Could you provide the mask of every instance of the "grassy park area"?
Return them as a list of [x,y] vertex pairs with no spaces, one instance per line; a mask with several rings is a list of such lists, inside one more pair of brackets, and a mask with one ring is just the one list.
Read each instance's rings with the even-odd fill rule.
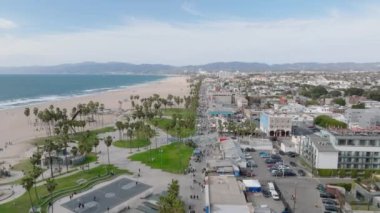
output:
[[[93,142],[96,137],[99,134],[116,131],[117,130],[113,127],[105,127],[98,129],[90,130],[89,133],[88,137],[84,137],[87,132],[79,132],[75,134],[70,135],[70,139],[78,141],[84,138],[87,140]],[[49,137],[45,137],[37,138],[32,141],[32,144],[37,145],[44,145],[46,140],[49,139],[53,140],[58,138],[56,136],[53,136]]]
[[180,137],[183,138],[188,137],[194,134],[195,133],[195,129],[194,127],[190,128],[180,128],[178,132],[175,128],[168,128],[173,120],[166,118],[153,118],[151,122],[152,123],[159,128],[171,135],[176,137]]
[[143,152],[135,154],[128,158],[134,161],[139,161],[153,168],[161,169],[161,170],[173,173],[182,173],[188,166],[189,160],[193,152],[193,148],[182,143],[177,142],[164,146],[157,149],[153,149]]
[[179,114],[183,116],[181,117],[190,116],[194,114],[194,111],[193,113],[190,109],[178,108],[167,108],[162,110],[164,116],[172,116],[174,114]]
[[[74,191],[78,192],[86,190],[99,183],[110,179],[116,176],[107,175],[107,165],[102,165],[91,169],[78,172],[72,175],[60,178],[56,178],[55,180],[57,184],[56,188],[53,194],[54,199],[68,195],[74,192]],[[29,198],[28,193],[24,193],[22,196],[10,202],[0,205],[0,212],[28,212],[31,206]],[[45,185],[46,184],[41,184],[43,185],[37,186],[37,190],[39,198],[38,204],[42,207],[42,212],[46,212],[47,205],[50,197]],[[126,170],[121,170],[115,167],[111,166],[110,170],[112,170],[115,175],[125,174],[130,172]],[[33,188],[30,193],[34,204],[34,206],[37,202],[34,190]]]
[[114,142],[113,145],[120,148],[139,148],[147,146],[151,143],[149,139],[142,139],[136,138],[138,139],[126,140],[119,140]]

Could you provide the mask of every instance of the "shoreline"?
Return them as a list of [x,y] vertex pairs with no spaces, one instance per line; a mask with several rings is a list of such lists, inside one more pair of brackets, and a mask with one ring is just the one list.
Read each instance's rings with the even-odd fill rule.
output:
[[[114,112],[118,111],[120,106],[119,101],[122,101],[122,109],[129,109],[131,104],[129,100],[130,95],[139,95],[140,97],[147,97],[156,93],[165,98],[170,94],[177,96],[181,96],[188,95],[189,90],[186,76],[172,76],[157,80],[129,86],[113,91],[104,91],[84,96],[70,98],[62,100],[57,100],[6,109],[0,110],[0,116],[2,119],[0,123],[0,148],[5,149],[0,152],[0,162],[4,161],[9,164],[13,165],[19,161],[27,158],[31,155],[31,151],[33,147],[30,143],[33,139],[46,136],[45,131],[36,131],[36,127],[33,127],[34,116],[32,112],[29,119],[23,113],[25,107],[37,107],[42,110],[52,104],[56,107],[65,108],[70,112],[72,107],[77,106],[78,103],[88,103],[90,100],[104,103],[106,109]],[[117,118],[115,114],[104,115],[104,126],[113,125]],[[89,126],[92,128],[100,128],[103,126],[99,124],[96,126]],[[13,145],[9,145],[5,148],[7,142],[11,142]]]
[[[120,91],[126,89],[128,89],[132,87],[139,87],[157,82],[163,81],[168,78],[174,77],[178,77],[180,76],[160,75],[155,75],[163,78],[161,78],[156,80],[148,81],[140,83],[124,86],[120,86],[112,88],[101,88],[91,89],[80,91],[76,94],[49,95],[43,96],[39,96],[32,98],[21,98],[12,100],[8,100],[0,101],[0,111],[5,110],[20,108],[31,107],[29,108],[36,106],[49,102],[63,101],[66,100],[73,98],[79,98],[88,96],[92,96],[108,92]],[[2,104],[6,104],[8,102],[14,102],[16,101],[19,100],[21,101],[24,100],[29,102],[19,104],[9,105],[3,107]],[[38,101],[38,99],[46,99],[44,100]],[[90,92],[85,92],[88,91]],[[50,100],[48,99],[51,98]],[[35,100],[37,101],[32,101]]]

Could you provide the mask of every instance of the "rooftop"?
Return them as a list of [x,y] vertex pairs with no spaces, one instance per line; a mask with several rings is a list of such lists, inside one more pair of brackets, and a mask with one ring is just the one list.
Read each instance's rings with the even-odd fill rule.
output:
[[311,135],[309,135],[311,141],[319,152],[338,152],[333,146],[327,138],[320,137],[319,135],[313,134]]
[[209,176],[208,178],[210,198],[210,204],[215,205],[219,204],[224,205],[246,205],[246,202],[244,194],[242,190],[241,191],[241,187],[235,177],[231,176]]

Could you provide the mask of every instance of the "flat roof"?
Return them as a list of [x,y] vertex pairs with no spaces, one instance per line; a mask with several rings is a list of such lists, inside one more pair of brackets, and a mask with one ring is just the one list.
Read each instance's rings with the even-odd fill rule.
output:
[[241,187],[235,177],[231,176],[209,176],[208,178],[209,188],[210,204],[213,205],[246,205],[247,203],[243,192],[241,189]]
[[328,139],[321,137],[315,134],[311,134],[313,135],[309,135],[311,141],[319,152],[338,152],[330,142]]

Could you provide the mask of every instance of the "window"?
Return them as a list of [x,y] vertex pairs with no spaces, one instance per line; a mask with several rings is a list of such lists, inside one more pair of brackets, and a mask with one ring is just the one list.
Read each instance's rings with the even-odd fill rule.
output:
[[338,145],[346,145],[346,140],[344,140],[340,139],[339,141],[338,139]]
[[352,146],[355,145],[353,140],[348,140],[347,146],[348,145]]
[[366,145],[366,141],[364,140],[360,140],[360,146],[365,146]]
[[371,156],[371,152],[366,152],[366,156],[368,157]]
[[379,152],[374,152],[374,156],[379,156]]
[[374,140],[370,140],[370,146],[375,146],[376,145],[376,141]]
[[360,152],[356,151],[355,152],[355,156],[359,156],[360,154]]

